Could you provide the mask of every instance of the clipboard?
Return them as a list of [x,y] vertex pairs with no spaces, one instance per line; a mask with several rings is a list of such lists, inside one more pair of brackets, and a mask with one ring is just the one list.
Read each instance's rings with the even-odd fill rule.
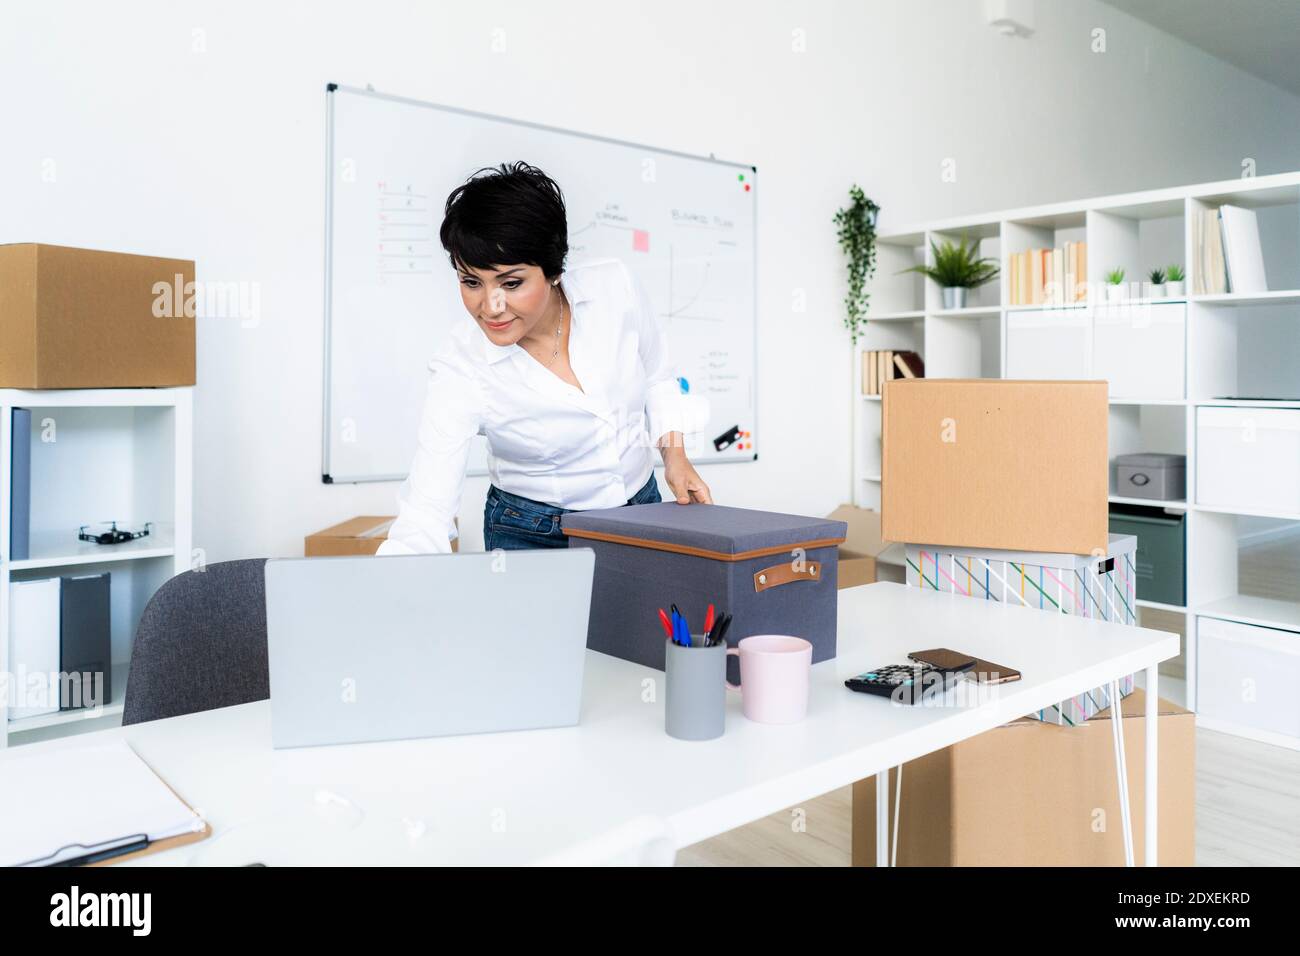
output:
[[181,834],[151,843],[142,849],[122,854],[118,856],[83,865],[88,868],[112,866],[124,861],[198,842],[209,837],[212,833],[211,826],[203,820],[203,828],[187,834]]
[[[0,771],[12,776],[0,793],[0,864],[21,867],[80,867],[103,866],[197,842],[213,835],[212,827],[126,740],[118,739],[73,748],[35,749],[27,753],[8,755],[0,763]],[[95,781],[98,786],[88,787],[86,781]]]
[[171,793],[203,823],[202,828],[189,833],[180,834],[150,843],[147,847],[97,862],[85,864],[86,868],[111,866],[132,859],[199,842],[211,836],[212,828],[184,798],[145,761],[136,755]]

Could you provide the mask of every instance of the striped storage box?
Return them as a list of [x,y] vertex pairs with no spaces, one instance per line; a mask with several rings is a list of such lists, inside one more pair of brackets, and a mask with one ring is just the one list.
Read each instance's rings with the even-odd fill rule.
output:
[[[911,586],[1057,613],[1073,614],[1136,626],[1136,536],[1111,534],[1106,556],[959,548],[906,545],[906,583]],[[1109,687],[1102,687],[1027,716],[1058,724],[1075,725],[1110,707]],[[1134,687],[1133,674],[1120,680],[1120,696],[1127,696]]]

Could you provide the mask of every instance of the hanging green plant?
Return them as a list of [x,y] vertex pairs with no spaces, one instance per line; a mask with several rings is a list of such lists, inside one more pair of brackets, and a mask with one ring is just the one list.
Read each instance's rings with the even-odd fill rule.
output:
[[856,344],[867,322],[866,314],[869,295],[866,291],[866,283],[875,272],[876,246],[876,226],[880,207],[866,196],[860,187],[855,185],[850,190],[851,206],[838,210],[833,221],[839,227],[837,235],[840,247],[848,257],[848,290],[845,300],[844,325],[850,331],[852,343]]

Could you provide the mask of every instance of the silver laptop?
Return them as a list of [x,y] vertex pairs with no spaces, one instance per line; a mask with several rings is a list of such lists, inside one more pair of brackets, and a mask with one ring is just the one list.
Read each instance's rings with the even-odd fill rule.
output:
[[270,559],[265,567],[272,738],[275,748],[566,726],[578,723],[594,563],[590,548],[485,553]]

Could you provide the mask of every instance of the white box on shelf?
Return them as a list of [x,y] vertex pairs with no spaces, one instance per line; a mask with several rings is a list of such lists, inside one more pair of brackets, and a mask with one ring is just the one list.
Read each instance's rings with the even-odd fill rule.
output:
[[1208,719],[1267,733],[1300,739],[1300,701],[1295,690],[1300,683],[1300,634],[1292,632],[1198,616],[1198,713]]
[[2,676],[7,683],[8,715],[10,721],[59,712],[60,706],[57,691],[57,675],[60,665],[60,579],[53,577],[27,581],[14,581],[9,584],[9,650],[8,673]]
[[[1136,536],[1110,534],[1106,556],[982,549],[962,549],[907,544],[905,582],[909,586],[1036,609],[1136,625]],[[1109,689],[1102,687],[1028,716],[1048,722],[1073,725],[1085,721],[1110,706]],[[1120,682],[1120,696],[1128,696],[1134,687],[1132,674]],[[998,661],[1005,666],[1014,667],[1015,661]]]
[[1300,408],[1202,406],[1197,409],[1196,502],[1203,505],[1240,509],[1244,511],[1300,515]]
[[1009,311],[1006,318],[1006,379],[1061,379],[1072,380],[1092,378],[1089,359],[1091,353],[1092,325],[1086,308],[1042,309]]
[[1184,350],[1186,318],[1186,305],[1182,303],[1107,305],[1093,309],[1093,361],[1090,377],[1108,380],[1111,398],[1180,399],[1184,397],[1185,375]]

